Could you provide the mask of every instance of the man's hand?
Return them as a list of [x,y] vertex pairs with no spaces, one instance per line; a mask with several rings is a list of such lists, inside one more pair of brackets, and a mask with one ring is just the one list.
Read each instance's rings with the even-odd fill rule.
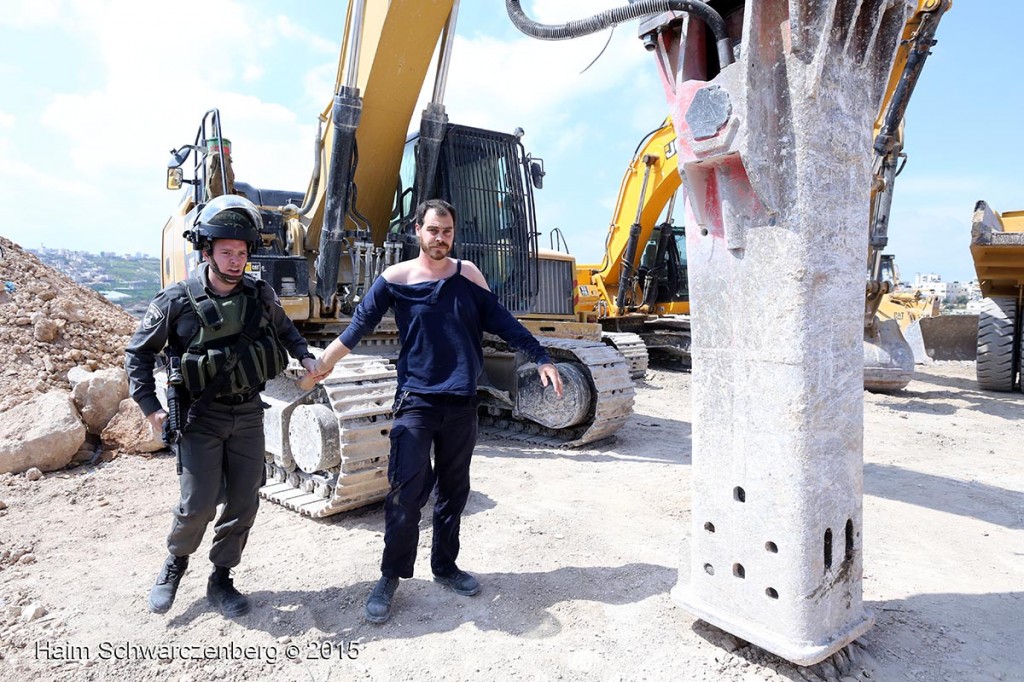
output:
[[549,382],[553,385],[556,395],[560,400],[563,396],[563,385],[558,371],[554,364],[549,363],[538,366],[538,372],[543,386],[547,387]]
[[147,416],[147,418],[155,434],[161,434],[163,431],[164,424],[167,420],[168,414],[165,410],[160,409]]
[[307,391],[311,390],[317,383],[330,374],[333,370],[333,364],[329,366],[323,363],[321,359],[312,359],[308,358],[302,361],[302,365],[307,370],[307,374],[299,380],[298,385],[301,390]]

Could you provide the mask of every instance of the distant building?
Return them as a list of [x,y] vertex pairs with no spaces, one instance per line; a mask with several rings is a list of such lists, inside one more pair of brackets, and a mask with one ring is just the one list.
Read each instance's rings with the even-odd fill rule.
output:
[[961,298],[969,298],[970,292],[970,282],[963,282],[956,281],[949,283],[947,283],[945,301],[954,302]]
[[930,294],[934,295],[940,300],[945,300],[947,297],[947,283],[942,282],[940,275],[932,273],[924,274],[916,273],[913,286],[912,288],[926,294]]

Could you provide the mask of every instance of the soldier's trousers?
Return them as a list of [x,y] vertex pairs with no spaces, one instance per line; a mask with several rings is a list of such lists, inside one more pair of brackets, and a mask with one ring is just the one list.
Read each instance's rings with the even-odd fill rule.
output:
[[[467,502],[470,489],[470,462],[477,438],[477,397],[446,394],[406,394],[396,400],[395,419],[390,436],[391,446],[388,474],[391,488],[385,500],[385,545],[381,566],[382,574],[391,577],[412,578],[416,555],[421,511],[432,490],[436,487],[436,500],[433,511],[433,527],[431,567],[434,574],[449,575],[456,569],[456,560],[460,549],[459,536],[461,516]],[[434,462],[431,468],[431,446],[434,450]]]
[[223,502],[224,506],[214,528],[215,533],[210,554],[212,564],[231,568],[238,565],[259,506],[258,490],[265,483],[263,413],[259,399],[235,406],[229,406],[214,402],[189,426],[177,445],[182,471],[179,477],[181,495],[168,538],[168,551],[175,556],[189,556],[198,549],[207,526],[214,519],[218,503]]

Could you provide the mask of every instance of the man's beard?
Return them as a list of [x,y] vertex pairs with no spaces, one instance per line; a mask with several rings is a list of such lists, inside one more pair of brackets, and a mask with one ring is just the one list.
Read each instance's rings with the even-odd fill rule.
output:
[[421,239],[419,243],[422,252],[426,253],[431,259],[438,261],[445,259],[449,251],[449,246],[442,242],[428,246],[428,244]]

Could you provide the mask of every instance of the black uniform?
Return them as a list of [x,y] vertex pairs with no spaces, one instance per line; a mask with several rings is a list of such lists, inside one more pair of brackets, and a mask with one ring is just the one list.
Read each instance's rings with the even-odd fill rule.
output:
[[[258,507],[258,489],[265,483],[263,409],[259,396],[261,386],[239,393],[235,382],[228,382],[227,386],[189,426],[182,435],[177,445],[181,471],[179,478],[181,494],[168,540],[170,554],[181,557],[193,554],[200,544],[207,525],[214,519],[219,500],[225,505],[216,525],[210,558],[214,565],[231,568],[238,564]],[[162,408],[156,394],[154,372],[157,356],[163,351],[178,357],[197,350],[194,341],[203,327],[190,299],[185,281],[158,292],[126,350],[126,366],[133,398],[147,416]],[[195,276],[206,294],[219,305],[235,305],[245,297],[263,308],[260,326],[261,335],[281,345],[296,359],[310,357],[306,343],[284,311],[273,289],[246,275],[233,293],[226,297],[218,297],[208,285],[207,267],[204,263]],[[218,345],[230,347],[238,338],[238,333],[218,339]]]

